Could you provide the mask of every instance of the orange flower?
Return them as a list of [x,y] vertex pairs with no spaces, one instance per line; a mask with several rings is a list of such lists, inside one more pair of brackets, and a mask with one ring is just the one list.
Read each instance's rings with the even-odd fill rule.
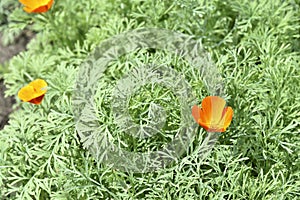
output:
[[20,0],[18,1],[24,5],[24,6],[23,10],[29,13],[41,13],[46,12],[50,9],[52,5],[54,0]]
[[230,125],[233,115],[233,109],[230,107],[225,107],[226,102],[225,101],[225,100],[220,97],[216,96],[209,96],[205,98],[204,98],[201,104],[203,108],[200,108],[196,105],[193,106],[192,110],[192,114],[196,122],[203,127],[206,131],[211,132],[222,132],[226,131],[226,128]]
[[28,102],[39,105],[43,99],[45,94],[47,91],[46,86],[47,88],[47,84],[44,80],[40,79],[36,79],[28,84],[28,85],[20,89],[19,93],[18,91],[18,96],[21,100],[25,102]]

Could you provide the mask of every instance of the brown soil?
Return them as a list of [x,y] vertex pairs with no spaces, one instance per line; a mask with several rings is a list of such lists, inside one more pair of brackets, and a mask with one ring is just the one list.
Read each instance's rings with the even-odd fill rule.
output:
[[[20,52],[25,50],[26,48],[27,43],[32,39],[34,35],[31,32],[25,31],[15,40],[14,44],[9,45],[5,47],[2,43],[2,35],[0,32],[0,64],[2,64],[7,61],[15,55],[16,55]],[[14,97],[12,97],[4,98],[4,93],[6,88],[2,79],[0,79],[0,130],[8,123],[9,115],[12,111],[12,107],[15,102],[15,101]]]
[[12,106],[15,100],[12,97],[8,98],[4,98],[5,85],[3,84],[3,80],[0,80],[0,130],[3,129],[4,125],[6,125],[8,121],[9,118],[8,117],[12,110]]

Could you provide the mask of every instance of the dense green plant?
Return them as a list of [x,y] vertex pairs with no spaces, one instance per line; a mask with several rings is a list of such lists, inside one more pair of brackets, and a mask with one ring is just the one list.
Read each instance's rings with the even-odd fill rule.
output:
[[[300,111],[300,80],[299,55],[300,2],[295,0],[285,1],[255,1],[239,0],[225,1],[179,0],[173,1],[111,0],[56,0],[51,10],[44,14],[26,14],[15,1],[5,0],[0,3],[1,19],[8,19],[1,26],[6,43],[11,42],[16,35],[25,28],[35,31],[37,35],[28,46],[28,50],[14,57],[9,63],[9,71],[3,75],[8,88],[6,94],[15,96],[21,87],[36,78],[43,78],[49,83],[49,89],[44,100],[40,106],[17,102],[16,110],[10,117],[9,125],[0,131],[0,196],[5,199],[296,199],[300,194]],[[202,150],[198,148],[197,141],[201,141],[200,137],[191,145],[189,154],[177,163],[166,169],[151,173],[139,174],[114,170],[109,166],[97,163],[87,150],[83,148],[74,126],[74,113],[72,107],[72,95],[79,66],[102,41],[120,33],[142,27],[155,27],[168,29],[192,35],[201,40],[222,74],[229,104],[234,110],[234,119],[227,132],[222,134],[213,150],[204,161],[196,155]],[[112,64],[106,75],[106,89],[99,91],[95,97],[98,107],[109,114],[108,104],[110,99],[109,90],[125,68],[130,66],[121,58]],[[166,53],[157,52],[153,55],[141,52],[128,55],[126,59],[136,63],[142,63],[152,59],[177,66],[184,71],[189,66]],[[155,99],[159,97],[161,88],[157,87],[158,96],[146,93],[149,87],[141,90],[141,96],[136,95],[131,102],[136,109],[144,109],[139,103],[146,97]],[[208,94],[200,80],[192,86],[199,99]],[[167,109],[175,109],[176,99],[172,104],[164,103]],[[110,123],[111,118],[107,117],[98,120],[102,123]],[[131,148],[138,150],[145,147],[141,143]],[[157,143],[154,141],[146,144],[153,147]],[[133,108],[132,115],[136,115]]]

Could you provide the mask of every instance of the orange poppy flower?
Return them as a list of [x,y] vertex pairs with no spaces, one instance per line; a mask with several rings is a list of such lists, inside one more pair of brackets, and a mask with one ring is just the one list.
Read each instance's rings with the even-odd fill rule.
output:
[[28,84],[28,85],[20,89],[19,93],[18,91],[18,96],[21,100],[25,102],[29,102],[37,105],[41,103],[43,99],[45,94],[47,91],[46,86],[47,88],[47,84],[44,80],[40,79],[36,79]]
[[20,0],[18,1],[24,5],[24,11],[28,12],[29,13],[40,13],[47,12],[51,7],[54,1],[55,0]]
[[192,115],[197,123],[203,127],[206,131],[211,132],[222,132],[226,131],[226,128],[230,125],[233,115],[233,109],[230,107],[225,107],[226,101],[220,97],[216,96],[209,96],[205,98],[204,98],[201,104],[203,108],[200,108],[196,105],[193,106],[192,111]]

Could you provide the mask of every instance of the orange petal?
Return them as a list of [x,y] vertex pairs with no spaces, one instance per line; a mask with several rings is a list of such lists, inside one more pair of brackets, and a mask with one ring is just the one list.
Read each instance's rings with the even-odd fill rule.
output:
[[222,128],[217,128],[219,127],[215,128],[209,128],[208,127],[207,132],[220,132],[218,133],[222,132],[225,132],[226,129]]
[[222,122],[224,124],[219,124],[223,126],[226,131],[227,128],[230,124],[232,120],[233,114],[233,109],[230,107],[226,107],[225,109],[224,107],[224,112],[225,112],[222,119],[223,119]]
[[37,8],[31,11],[31,12],[36,13],[43,13],[47,11],[48,11],[48,7],[46,6],[41,6]]
[[233,111],[231,107],[225,107],[223,110],[223,112],[221,120],[216,124],[211,124],[211,127],[206,131],[211,132],[225,132],[227,128],[230,124],[232,119],[233,113]]
[[195,104],[192,108],[192,115],[194,119],[197,123],[199,123],[198,120],[199,122],[200,116],[200,108],[196,105]]
[[18,91],[18,96],[22,101],[27,102],[34,98],[35,98],[34,95],[34,88],[31,86],[28,85],[20,89],[19,93]]
[[201,121],[205,122],[210,123],[211,119],[211,112],[212,114],[211,107],[212,109],[211,102],[211,96],[207,96],[209,97],[204,98],[201,103],[201,108],[202,106],[201,112],[201,116],[200,114]]
[[29,101],[28,102],[38,105],[41,103],[44,97],[44,95],[43,94],[42,96],[35,98]]
[[222,118],[223,111],[226,104],[226,101],[220,97],[216,96],[212,96],[210,99],[211,105],[211,109],[212,113],[211,118],[211,123],[212,125],[217,124],[219,123]]
[[[192,108],[192,116],[193,116],[195,121],[204,128],[207,129],[208,129],[210,125],[208,120],[206,121],[203,120],[204,118],[205,120],[205,117],[203,113],[203,110],[196,105],[195,104]],[[200,119],[200,116],[202,116],[202,120]]]
[[205,98],[204,98],[201,104],[202,105],[202,109],[200,112],[200,119],[203,124],[212,124],[210,125],[216,124],[221,120],[222,116],[222,112],[226,103],[225,100],[220,97],[216,96],[209,96]]
[[37,79],[29,83],[29,85],[34,87],[36,91],[40,90],[44,91],[48,91],[46,90],[47,84],[44,80],[40,79]]
[[22,9],[28,13],[31,13],[33,9],[28,7],[25,7]]
[[19,0],[19,2],[26,6],[35,7],[33,6],[38,6],[39,4],[39,2],[34,0]]

